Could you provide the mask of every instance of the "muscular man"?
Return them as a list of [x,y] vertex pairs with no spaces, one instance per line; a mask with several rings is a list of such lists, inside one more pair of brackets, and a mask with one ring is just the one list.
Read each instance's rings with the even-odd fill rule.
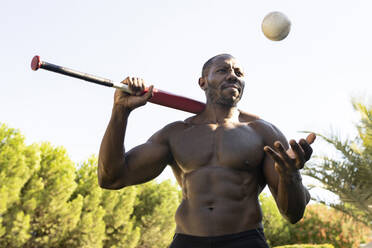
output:
[[130,114],[134,109],[145,104],[152,94],[152,88],[144,95],[139,95],[144,88],[143,79],[127,77],[123,82],[136,94],[132,95],[116,90],[112,115],[102,142],[99,154],[98,177],[100,187],[108,189],[117,189],[146,182],[155,178],[169,165],[182,189],[183,198],[175,216],[176,232],[170,248],[245,247],[268,247],[262,229],[262,216],[258,196],[267,184],[276,202],[279,210],[291,223],[295,223],[301,219],[311,196],[303,185],[299,171],[310,157],[312,152],[310,145],[316,137],[312,134],[298,142],[290,140],[289,145],[283,134],[273,125],[254,115],[239,111],[236,106],[242,96],[245,84],[243,70],[234,57],[227,54],[220,54],[205,62],[199,84],[206,95],[206,107],[204,111],[183,121],[177,121],[166,126],[156,133],[145,143],[125,152],[124,143],[127,121]]

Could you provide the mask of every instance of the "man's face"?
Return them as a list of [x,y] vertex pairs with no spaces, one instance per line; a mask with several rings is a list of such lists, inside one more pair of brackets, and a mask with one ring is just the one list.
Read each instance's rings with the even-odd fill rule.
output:
[[242,96],[245,84],[244,79],[244,74],[242,68],[233,57],[229,56],[220,56],[215,59],[209,69],[208,73],[204,79],[206,83],[205,89],[207,97],[207,101],[233,107],[238,103]]

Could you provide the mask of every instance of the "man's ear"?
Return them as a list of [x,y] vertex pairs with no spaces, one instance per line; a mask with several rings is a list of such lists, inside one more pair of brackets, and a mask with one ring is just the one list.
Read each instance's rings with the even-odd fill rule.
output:
[[205,78],[204,77],[200,77],[199,80],[199,82],[198,82],[201,89],[206,90],[207,86],[207,82]]

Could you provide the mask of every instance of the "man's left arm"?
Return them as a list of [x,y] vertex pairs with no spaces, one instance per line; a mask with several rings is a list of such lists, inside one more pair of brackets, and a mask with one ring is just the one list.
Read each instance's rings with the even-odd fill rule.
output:
[[272,125],[271,129],[272,133],[264,137],[266,145],[264,149],[267,155],[265,157],[263,166],[263,170],[266,181],[275,199],[280,212],[293,224],[299,221],[303,216],[306,206],[310,199],[310,195],[308,191],[302,183],[300,171],[304,166],[306,161],[310,159],[312,152],[311,144],[313,143],[316,137],[313,133],[309,134],[306,139],[301,139],[298,143],[294,140],[290,140],[289,145],[283,134],[276,128]]

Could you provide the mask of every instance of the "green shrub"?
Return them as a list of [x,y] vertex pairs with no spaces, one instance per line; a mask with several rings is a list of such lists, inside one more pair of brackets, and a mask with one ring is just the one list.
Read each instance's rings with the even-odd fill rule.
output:
[[263,215],[263,222],[266,238],[270,246],[275,247],[292,244],[331,244],[336,248],[358,248],[361,243],[368,243],[370,240],[370,235],[371,229],[362,223],[358,223],[353,219],[336,210],[321,204],[311,204],[307,206],[303,219],[294,225],[286,221],[280,214],[276,206],[275,200],[271,197],[261,193],[260,199]]
[[294,245],[288,245],[273,247],[276,248],[334,248],[334,246],[330,244],[316,244],[318,245],[312,244],[298,244]]

